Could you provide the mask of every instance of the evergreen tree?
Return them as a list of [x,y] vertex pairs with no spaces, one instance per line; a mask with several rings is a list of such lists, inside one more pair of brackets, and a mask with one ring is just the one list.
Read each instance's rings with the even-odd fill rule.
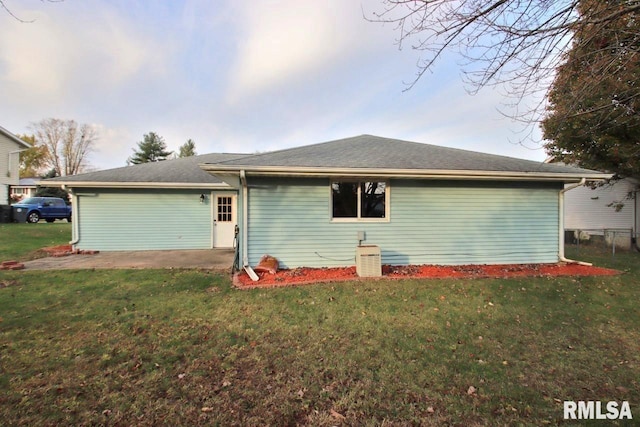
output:
[[154,132],[150,132],[144,135],[143,140],[144,141],[138,142],[137,151],[135,148],[133,156],[129,157],[127,161],[128,164],[137,164],[161,161],[165,160],[173,153],[167,150],[166,144],[163,138]]
[[185,143],[179,147],[179,153],[178,157],[182,158],[183,157],[187,157],[194,156],[197,154],[195,150],[195,143],[192,139],[188,139]]

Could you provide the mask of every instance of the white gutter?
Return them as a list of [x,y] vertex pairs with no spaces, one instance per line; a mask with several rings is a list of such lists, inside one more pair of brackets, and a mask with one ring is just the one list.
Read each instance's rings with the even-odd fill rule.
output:
[[587,266],[592,266],[592,263],[585,262],[581,261],[572,260],[565,257],[565,253],[564,248],[565,242],[564,233],[565,235],[564,224],[564,194],[568,191],[583,185],[586,183],[586,178],[582,178],[580,182],[571,185],[559,191],[559,248],[559,252],[558,257],[560,262],[575,263]]
[[439,179],[466,179],[503,180],[548,181],[578,181],[584,178],[591,180],[609,179],[613,175],[595,172],[590,174],[580,173],[528,172],[517,172],[470,170],[445,170],[387,169],[355,168],[300,167],[264,166],[227,166],[216,164],[201,164],[200,167],[207,172],[214,174],[242,170],[247,175],[261,176],[308,177],[373,177]]
[[240,170],[240,180],[242,187],[242,198],[243,212],[242,225],[243,223],[242,232],[242,258],[243,268],[253,281],[259,281],[259,278],[249,264],[248,257],[248,189],[245,170]]
[[39,182],[40,186],[55,187],[84,188],[117,188],[134,189],[157,188],[182,189],[223,189],[232,188],[227,184],[223,183],[217,184],[213,183],[181,183],[159,182],[107,182],[85,181],[48,181],[44,180]]

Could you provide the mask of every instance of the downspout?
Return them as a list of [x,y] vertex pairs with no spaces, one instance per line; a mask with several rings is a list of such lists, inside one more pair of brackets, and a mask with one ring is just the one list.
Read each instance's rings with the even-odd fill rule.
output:
[[640,252],[640,248],[638,245],[638,239],[640,235],[638,232],[638,219],[639,215],[638,208],[638,198],[639,192],[637,189],[634,193],[634,225],[633,229],[632,242],[634,247],[636,251]]
[[[71,190],[72,200],[72,217],[73,239],[68,243],[73,246],[80,242],[80,233],[78,217],[79,211],[79,196],[75,194]],[[66,185],[62,185],[62,189],[66,189]]]
[[242,187],[242,203],[243,207],[242,224],[242,260],[243,268],[245,271],[254,282],[260,280],[249,264],[248,255],[248,188],[245,170],[240,170],[240,179]]
[[9,177],[11,176],[12,164],[12,160],[11,162],[12,156],[12,155],[21,153],[22,152],[27,151],[27,149],[19,149],[21,150],[11,151],[8,154],[8,162],[7,177]]
[[564,233],[565,235],[564,224],[564,194],[568,191],[583,185],[586,183],[586,178],[582,178],[580,182],[569,186],[559,191],[559,252],[558,257],[560,262],[575,263],[587,266],[592,266],[592,264],[587,262],[572,260],[565,257],[565,253],[564,248],[565,242]]

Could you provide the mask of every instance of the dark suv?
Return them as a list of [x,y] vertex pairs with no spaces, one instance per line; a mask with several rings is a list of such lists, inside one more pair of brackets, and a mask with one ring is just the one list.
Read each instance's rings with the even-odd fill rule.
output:
[[66,219],[70,223],[72,219],[72,208],[65,203],[63,199],[51,197],[31,197],[13,205],[13,218],[15,222],[20,222],[37,223],[40,219],[44,219],[48,222],[53,222],[57,219]]

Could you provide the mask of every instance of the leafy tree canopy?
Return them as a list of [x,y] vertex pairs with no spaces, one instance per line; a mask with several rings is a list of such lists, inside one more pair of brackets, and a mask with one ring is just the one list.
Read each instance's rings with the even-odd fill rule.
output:
[[42,146],[37,145],[35,136],[31,135],[16,135],[21,139],[30,145],[31,147],[25,151],[20,152],[19,176],[23,178],[26,177],[38,177],[42,175],[43,170],[46,166],[46,162],[45,158],[46,154],[46,149]]
[[133,149],[134,153],[127,161],[128,164],[137,164],[161,161],[165,160],[173,153],[167,150],[167,146],[163,138],[154,132],[150,132],[144,135],[143,141],[138,142],[137,149]]
[[[572,47],[565,57],[565,62],[559,67],[549,94],[548,112],[542,123],[544,138],[549,141],[544,145],[548,153],[559,160],[584,167],[616,173],[616,178],[632,177],[640,178],[640,53],[640,16],[636,13],[621,14],[614,20],[607,20],[606,25],[598,24],[588,25],[576,30]],[[618,4],[621,9],[626,2],[615,1],[583,0],[579,9],[581,14],[589,14],[593,17],[610,15],[612,4]]]

